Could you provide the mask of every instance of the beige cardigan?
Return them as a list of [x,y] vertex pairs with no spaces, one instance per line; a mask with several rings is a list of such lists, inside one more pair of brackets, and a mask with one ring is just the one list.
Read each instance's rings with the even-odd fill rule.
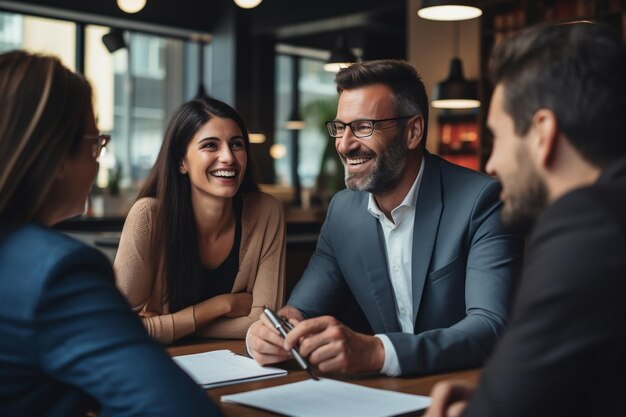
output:
[[156,267],[159,261],[150,250],[152,226],[158,202],[153,198],[142,198],[133,205],[125,221],[114,265],[117,286],[136,312],[145,311],[157,312],[161,315],[142,319],[149,334],[163,344],[168,344],[177,339],[193,333],[200,336],[220,338],[244,338],[248,327],[260,317],[264,304],[278,310],[284,302],[285,280],[285,224],[282,203],[270,194],[258,193],[243,193],[242,225],[238,272],[231,292],[236,293],[246,291],[253,295],[252,308],[249,316],[234,318],[219,318],[200,328],[196,328],[193,305],[170,315],[168,303],[164,301],[165,281],[163,276],[157,276]]

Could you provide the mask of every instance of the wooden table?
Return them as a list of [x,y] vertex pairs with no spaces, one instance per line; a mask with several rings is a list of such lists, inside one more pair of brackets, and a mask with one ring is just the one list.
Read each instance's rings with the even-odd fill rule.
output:
[[[477,380],[480,374],[480,369],[469,370],[422,377],[398,377],[394,378],[377,375],[352,377],[341,375],[324,375],[336,379],[370,387],[390,390],[412,394],[429,395],[432,387],[441,380],[452,379],[473,382]],[[259,381],[236,384],[207,390],[208,395],[216,402],[227,417],[248,417],[275,416],[277,414],[239,405],[223,403],[219,400],[221,396],[300,381],[308,378],[308,374],[296,366],[295,361],[288,361],[277,366],[288,370],[288,375]],[[243,340],[204,340],[190,342],[183,345],[168,347],[168,351],[172,356],[204,352],[213,350],[228,349],[236,353],[245,354],[245,344]]]

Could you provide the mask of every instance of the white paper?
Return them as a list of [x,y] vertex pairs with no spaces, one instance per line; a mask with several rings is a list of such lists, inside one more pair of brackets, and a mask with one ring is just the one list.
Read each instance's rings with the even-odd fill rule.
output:
[[286,375],[287,371],[282,369],[270,367],[264,367],[256,363],[253,359],[240,355],[236,354],[229,350],[219,350],[202,353],[177,356],[173,357],[174,361],[200,385],[205,388],[211,388],[238,383]]
[[268,388],[236,394],[221,396],[221,402],[233,403],[250,406],[294,417],[343,417],[347,416],[374,417],[394,416],[425,409],[429,406],[431,401],[430,397],[402,393],[386,390],[370,388],[359,385],[328,379],[321,379],[317,381],[310,379],[304,381]]

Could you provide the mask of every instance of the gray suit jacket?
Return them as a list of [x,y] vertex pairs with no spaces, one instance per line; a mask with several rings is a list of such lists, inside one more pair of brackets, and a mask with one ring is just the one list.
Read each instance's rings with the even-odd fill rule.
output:
[[512,284],[519,270],[523,248],[523,239],[504,231],[500,219],[499,183],[488,176],[451,164],[436,156],[426,153],[424,171],[417,201],[413,239],[412,294],[415,326],[414,334],[403,333],[396,317],[394,292],[389,278],[384,237],[378,220],[367,211],[368,193],[344,190],[333,198],[319,238],[316,250],[288,302],[309,317],[331,314],[358,330],[369,329],[377,334],[386,334],[392,342],[399,358],[402,374],[430,373],[482,365],[504,330]]

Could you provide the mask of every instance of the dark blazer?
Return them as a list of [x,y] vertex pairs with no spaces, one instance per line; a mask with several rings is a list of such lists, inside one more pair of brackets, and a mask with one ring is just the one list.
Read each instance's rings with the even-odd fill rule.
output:
[[514,306],[510,327],[484,371],[480,387],[472,398],[464,415],[485,417],[496,416],[547,416],[626,416],[624,396],[626,372],[626,255],[626,159],[606,169],[595,185],[570,192],[545,210],[538,220],[529,242],[528,252]]
[[202,391],[146,333],[142,325],[115,287],[111,266],[101,253],[62,234],[31,223],[0,237],[0,416],[84,416],[86,409],[100,408],[99,416],[217,416],[221,414]]
[[412,294],[415,324],[414,334],[402,333],[395,311],[395,296],[389,279],[384,236],[379,223],[367,210],[369,193],[344,190],[333,197],[315,252],[287,304],[299,308],[307,317],[333,314],[361,330],[367,326],[375,333],[388,335],[398,355],[402,374],[427,373],[482,365],[494,346],[506,324],[510,288],[521,262],[522,239],[503,230],[500,219],[499,183],[488,176],[451,164],[436,156],[426,153],[424,170],[417,200],[413,238],[412,281]]

